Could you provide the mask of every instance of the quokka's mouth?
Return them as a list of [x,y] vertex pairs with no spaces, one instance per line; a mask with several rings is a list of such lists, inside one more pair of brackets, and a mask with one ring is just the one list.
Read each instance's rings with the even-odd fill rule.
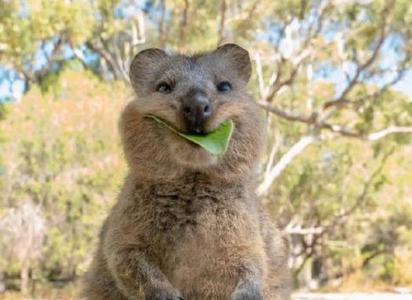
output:
[[192,134],[181,132],[177,129],[163,120],[153,115],[148,115],[145,117],[151,118],[159,124],[164,127],[170,130],[174,133],[183,138],[201,147],[210,153],[214,155],[222,155],[227,151],[229,144],[234,128],[234,122],[231,120],[227,120],[221,123],[217,128],[212,131],[205,134]]

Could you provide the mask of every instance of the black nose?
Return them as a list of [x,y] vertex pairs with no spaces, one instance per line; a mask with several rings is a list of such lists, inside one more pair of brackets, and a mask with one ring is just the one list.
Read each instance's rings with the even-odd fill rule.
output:
[[189,132],[199,133],[204,133],[204,127],[207,120],[212,114],[212,108],[208,97],[206,93],[198,90],[190,91],[183,100],[182,105],[182,114]]

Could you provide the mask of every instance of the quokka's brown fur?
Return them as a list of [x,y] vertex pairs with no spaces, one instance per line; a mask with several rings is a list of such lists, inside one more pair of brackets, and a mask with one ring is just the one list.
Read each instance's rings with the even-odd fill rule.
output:
[[[254,180],[255,168],[265,139],[263,119],[255,103],[248,95],[245,89],[251,70],[249,56],[246,50],[234,44],[227,44],[211,52],[192,56],[170,55],[159,49],[144,50],[135,57],[131,64],[130,77],[136,96],[125,108],[120,120],[120,130],[125,154],[130,170],[117,203],[104,223],[97,251],[85,279],[84,299],[99,300],[153,299],[160,300],[253,300],[289,300],[289,274],[287,266],[287,246],[280,232],[273,226],[254,195]],[[228,151],[224,155],[216,156],[183,139],[145,116],[149,114],[155,115],[181,130],[186,130],[178,109],[182,100],[192,88],[200,89],[208,94],[214,113],[205,126],[210,131],[226,119],[234,120],[235,127]],[[169,82],[175,88],[170,94],[156,92],[156,85],[162,81]],[[223,93],[216,90],[216,83],[227,80],[233,86],[231,91]]]

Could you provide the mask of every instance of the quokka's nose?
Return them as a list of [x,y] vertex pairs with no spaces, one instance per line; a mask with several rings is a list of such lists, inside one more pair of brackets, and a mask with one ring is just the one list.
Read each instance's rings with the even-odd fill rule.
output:
[[187,126],[187,131],[195,133],[204,133],[204,126],[207,120],[212,114],[212,107],[207,94],[201,91],[196,90],[189,93],[184,99],[182,105],[182,114]]

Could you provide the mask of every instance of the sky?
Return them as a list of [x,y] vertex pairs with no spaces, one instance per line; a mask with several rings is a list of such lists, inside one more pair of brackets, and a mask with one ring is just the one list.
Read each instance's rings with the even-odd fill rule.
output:
[[[0,64],[0,102],[11,99],[17,101],[23,96],[24,84],[12,69],[8,69]],[[285,33],[286,37],[282,39],[282,43],[279,49],[284,57],[294,57],[294,50],[298,45],[302,30],[313,20],[310,19],[304,22],[296,20],[289,25]],[[327,65],[318,68],[314,75],[314,80],[319,79],[320,77],[336,84],[336,92],[340,94],[340,89],[344,88],[346,79],[344,73],[345,72],[352,77],[355,69],[351,64],[342,65],[342,69],[333,68]],[[384,59],[380,61],[380,66],[384,69],[388,69],[400,59],[398,53],[394,50],[402,42],[395,36],[386,40],[381,49]],[[56,40],[52,39],[43,43],[41,49],[36,52],[32,66],[34,71],[39,70],[46,64],[48,55],[50,55]],[[393,88],[406,94],[412,99],[412,67],[405,74],[402,80],[396,84]],[[123,18],[129,13],[135,14],[136,6],[129,7],[126,0],[116,11],[116,16]],[[260,36],[260,38],[275,43],[272,39],[276,39],[279,34],[274,22],[275,27],[271,28]],[[337,39],[340,27],[335,28],[333,27],[322,33],[328,39]],[[96,59],[96,55],[83,51],[85,49],[78,49],[84,54],[83,58],[87,63]],[[65,58],[69,59],[73,58],[73,52],[71,48],[65,46],[64,51]],[[381,84],[388,80],[388,77],[376,77],[372,83]]]
[[397,90],[401,91],[406,94],[410,97],[412,98],[412,70],[409,70],[406,74],[402,81],[401,81],[393,87]]

